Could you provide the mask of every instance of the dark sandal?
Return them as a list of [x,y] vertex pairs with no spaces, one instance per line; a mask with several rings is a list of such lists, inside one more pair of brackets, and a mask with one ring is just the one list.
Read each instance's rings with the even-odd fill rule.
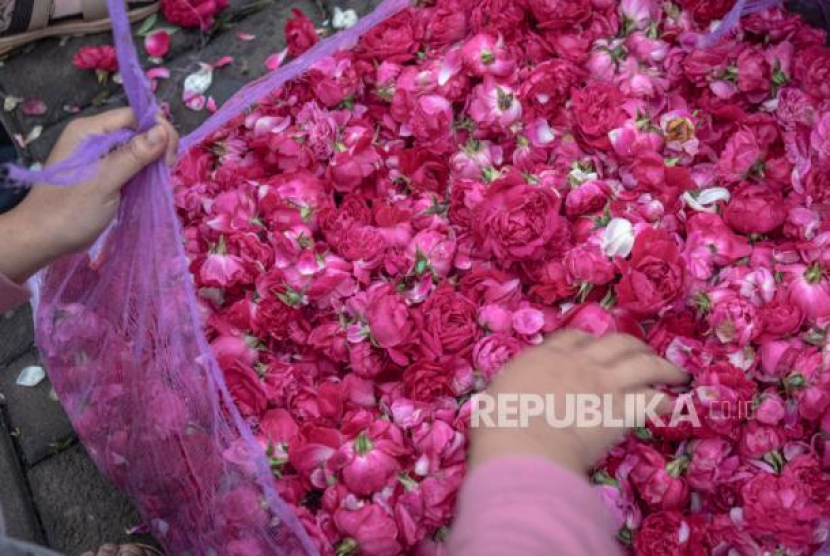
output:
[[[0,56],[4,56],[14,50],[32,42],[48,37],[68,35],[79,35],[103,32],[111,28],[111,24],[108,13],[106,0],[81,0],[82,12],[71,18],[53,19],[54,6],[59,0],[0,0]],[[145,0],[129,3],[137,6],[129,12],[130,21],[136,21],[147,17],[159,10],[159,2]]]

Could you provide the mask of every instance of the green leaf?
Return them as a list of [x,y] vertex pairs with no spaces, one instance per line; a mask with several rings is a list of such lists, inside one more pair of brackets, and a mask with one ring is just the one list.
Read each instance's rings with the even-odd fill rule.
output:
[[160,27],[156,29],[151,30],[153,31],[151,32],[163,31],[167,32],[171,36],[178,32],[181,29],[177,27]]
[[137,31],[137,35],[144,37],[150,34],[158,19],[158,15],[159,14],[155,13],[150,16],[144,20]]
[[627,546],[631,545],[633,541],[633,534],[631,530],[627,526],[623,526],[617,533],[617,537],[621,543]]
[[593,475],[592,479],[595,484],[606,485],[615,487],[619,487],[619,484],[617,480],[610,476],[607,471],[603,470],[599,470]]
[[665,467],[666,472],[673,477],[678,477],[685,471],[689,464],[689,458],[686,456],[682,456],[675,459],[668,463]]
[[652,440],[653,436],[650,430],[644,427],[637,427],[634,431],[635,435],[641,440],[647,441]]
[[695,305],[702,314],[708,314],[711,310],[712,305],[711,300],[705,291],[701,290],[695,295],[694,302]]
[[783,456],[778,450],[774,450],[763,455],[761,459],[765,462],[769,464],[774,469],[776,473],[780,473],[783,468],[785,461]]

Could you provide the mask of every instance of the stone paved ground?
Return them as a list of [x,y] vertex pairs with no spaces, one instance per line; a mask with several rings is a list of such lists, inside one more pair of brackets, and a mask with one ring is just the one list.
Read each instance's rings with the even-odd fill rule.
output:
[[[27,305],[0,317],[0,501],[9,536],[49,546],[73,556],[106,542],[149,541],[153,539],[128,536],[127,530],[141,522],[132,505],[105,480],[85,453],[47,380],[32,389],[15,385],[21,369],[39,362],[33,338],[31,309]],[[188,111],[180,102],[180,82],[197,67],[198,61],[214,61],[227,54],[236,58],[233,64],[217,71],[210,93],[221,103],[243,85],[264,72],[264,59],[285,47],[282,29],[293,7],[300,8],[320,27],[334,5],[353,8],[362,16],[378,4],[380,0],[248,0],[234,2],[227,27],[208,40],[197,33],[178,32],[173,37],[173,46],[163,65],[170,68],[174,79],[160,87],[159,98],[169,101],[176,126],[184,133],[197,126],[207,114]],[[0,100],[8,96],[44,99],[49,110],[41,117],[25,117],[18,111],[0,113],[0,122],[12,133],[27,134],[35,125],[43,125],[43,135],[20,154],[28,162],[44,160],[70,115],[63,110],[64,105],[79,106],[83,115],[123,105],[125,100],[118,84],[98,84],[92,74],[72,68],[71,57],[81,46],[111,43],[109,34],[48,40],[11,55],[0,68]],[[241,31],[257,35],[256,41],[242,42],[235,36]]]

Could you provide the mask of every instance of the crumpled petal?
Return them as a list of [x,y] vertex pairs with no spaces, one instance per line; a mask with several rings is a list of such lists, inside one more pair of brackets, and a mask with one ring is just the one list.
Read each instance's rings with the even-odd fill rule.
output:
[[27,366],[22,369],[16,380],[17,386],[32,387],[39,385],[46,377],[45,369],[41,366]]

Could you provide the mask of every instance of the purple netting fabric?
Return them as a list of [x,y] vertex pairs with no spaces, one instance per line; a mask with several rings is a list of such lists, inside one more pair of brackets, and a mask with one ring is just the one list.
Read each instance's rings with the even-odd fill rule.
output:
[[[267,458],[233,404],[219,368],[203,334],[193,286],[182,244],[182,232],[174,209],[169,170],[162,161],[144,169],[123,189],[123,199],[115,222],[90,252],[65,258],[44,271],[37,281],[36,337],[55,388],[87,450],[106,475],[135,501],[154,534],[171,556],[213,556],[304,555],[317,553],[296,516],[277,494]],[[355,43],[361,34],[408,5],[408,0],[389,0],[351,29],[325,41],[283,69],[245,87],[201,128],[181,141],[183,150],[197,143],[263,96],[310,68],[319,59]],[[108,0],[124,87],[143,131],[153,126],[158,108],[136,56],[123,0]],[[68,161],[40,172],[11,168],[11,180],[69,186],[88,176],[98,159],[132,136],[132,132],[122,131],[88,139]]]
[[715,30],[701,39],[700,46],[704,48],[711,46],[716,43],[731,32],[738,24],[742,17],[781,5],[784,0],[737,0],[734,6],[719,24]]

